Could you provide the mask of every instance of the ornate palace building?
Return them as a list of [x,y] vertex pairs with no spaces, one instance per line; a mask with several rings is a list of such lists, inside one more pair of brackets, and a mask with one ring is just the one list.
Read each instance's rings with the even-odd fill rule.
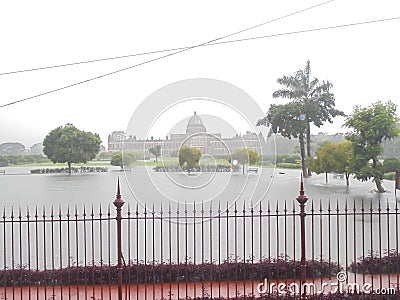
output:
[[237,136],[229,138],[222,138],[220,133],[208,133],[204,124],[200,117],[194,111],[194,115],[189,120],[186,129],[186,133],[173,133],[164,140],[144,139],[139,139],[134,136],[127,137],[123,131],[115,131],[110,134],[108,138],[108,152],[125,151],[142,151],[145,157],[150,157],[149,149],[158,145],[162,146],[161,147],[162,156],[177,156],[177,150],[184,145],[197,148],[204,154],[216,155],[221,156],[226,156],[233,152],[239,148],[247,147],[256,151],[260,154],[265,154],[266,142],[262,134],[257,135],[256,133],[248,132],[241,136]]

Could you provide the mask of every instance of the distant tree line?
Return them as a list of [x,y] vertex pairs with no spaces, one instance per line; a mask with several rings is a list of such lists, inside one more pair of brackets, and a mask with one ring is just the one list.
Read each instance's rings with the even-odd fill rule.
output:
[[0,167],[3,167],[11,165],[19,165],[26,164],[43,163],[51,161],[43,155],[11,155],[3,156],[5,155],[0,155]]

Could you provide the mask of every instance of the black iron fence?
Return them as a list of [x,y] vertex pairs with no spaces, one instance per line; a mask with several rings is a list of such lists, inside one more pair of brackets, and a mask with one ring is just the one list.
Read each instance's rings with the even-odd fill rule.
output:
[[120,194],[119,189],[113,206],[94,208],[43,209],[4,208],[0,225],[0,299],[201,299],[224,298],[228,299],[289,297],[292,292],[306,296],[334,293],[347,294],[355,293],[392,295],[398,292],[400,275],[399,242],[399,212],[397,201],[359,200],[314,201],[305,197],[302,187],[298,198],[290,202],[262,200],[257,203],[232,204],[166,204],[161,207],[143,205],[125,206]]

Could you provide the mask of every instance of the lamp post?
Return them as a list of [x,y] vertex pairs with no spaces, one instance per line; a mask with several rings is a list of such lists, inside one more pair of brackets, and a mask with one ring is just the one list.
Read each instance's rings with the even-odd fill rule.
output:
[[308,199],[305,195],[304,191],[303,178],[303,174],[301,173],[300,193],[298,197],[295,199],[299,202],[300,206],[300,212],[299,217],[300,215],[301,229],[301,273],[300,277],[301,291],[301,295],[302,299],[306,299],[305,291],[304,286],[305,288],[306,276],[306,267],[305,246],[305,219],[306,215],[305,210],[305,205]]

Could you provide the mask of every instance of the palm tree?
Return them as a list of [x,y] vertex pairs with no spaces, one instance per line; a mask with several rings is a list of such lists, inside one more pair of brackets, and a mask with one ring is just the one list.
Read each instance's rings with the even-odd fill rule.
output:
[[[311,140],[310,125],[311,123],[318,127],[320,127],[325,121],[332,123],[332,118],[336,116],[342,116],[346,115],[342,111],[335,109],[335,99],[333,93],[329,92],[333,85],[328,81],[322,81],[322,84],[317,78],[311,79],[311,74],[310,61],[308,60],[304,69],[305,70],[299,70],[292,76],[284,76],[276,80],[279,84],[284,86],[284,88],[278,90],[273,93],[273,98],[286,98],[301,104],[303,112],[299,117],[299,119],[305,122],[305,129],[306,143],[307,157],[311,157]],[[311,171],[308,169],[308,175],[311,175]],[[305,149],[300,149],[303,154]],[[306,158],[302,157],[302,161]]]

